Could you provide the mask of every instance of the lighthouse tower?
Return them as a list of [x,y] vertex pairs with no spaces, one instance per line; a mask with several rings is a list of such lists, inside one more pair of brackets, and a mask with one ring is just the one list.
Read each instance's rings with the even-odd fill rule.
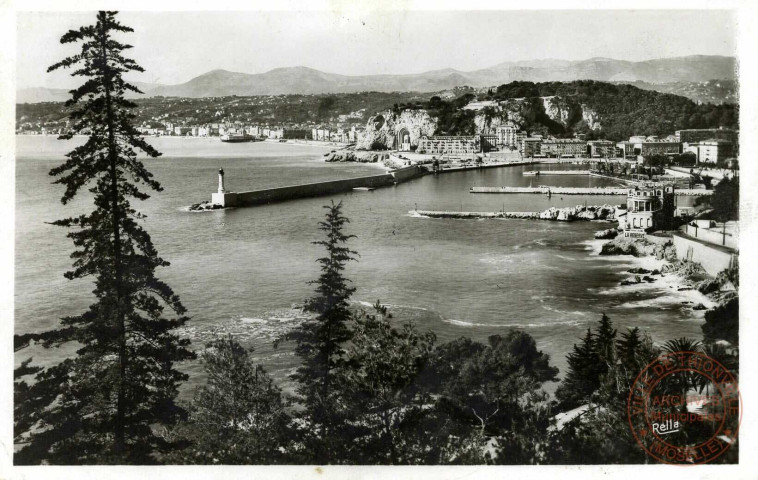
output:
[[224,172],[223,168],[220,168],[218,172],[218,193],[221,194],[225,193],[224,182]]
[[217,192],[213,192],[211,196],[211,203],[225,207],[233,206],[236,205],[237,197],[237,193],[227,191],[224,182],[224,171],[222,167],[218,171],[218,188]]

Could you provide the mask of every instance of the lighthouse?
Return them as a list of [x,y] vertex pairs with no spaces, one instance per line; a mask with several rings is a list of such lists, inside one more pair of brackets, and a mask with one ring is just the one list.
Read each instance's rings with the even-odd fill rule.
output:
[[224,182],[224,172],[223,168],[220,168],[218,172],[218,193],[221,194],[225,193]]
[[218,188],[217,192],[213,192],[211,196],[211,203],[223,207],[227,207],[236,205],[237,197],[237,193],[226,191],[224,183],[224,171],[222,167],[218,171]]

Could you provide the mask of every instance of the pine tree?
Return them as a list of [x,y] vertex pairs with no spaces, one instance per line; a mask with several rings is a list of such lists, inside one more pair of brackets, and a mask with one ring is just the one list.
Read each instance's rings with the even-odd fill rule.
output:
[[288,404],[281,391],[262,367],[254,363],[251,354],[253,350],[247,350],[230,336],[215,340],[208,345],[202,356],[208,378],[207,385],[198,388],[190,408],[189,421],[181,423],[174,434],[189,445],[169,460],[184,464],[264,464],[281,463],[284,458],[282,448],[286,446],[289,417],[284,411]]
[[339,431],[346,427],[344,417],[347,406],[341,397],[338,386],[339,371],[346,366],[344,344],[352,337],[348,324],[350,319],[349,300],[355,289],[348,285],[350,281],[343,276],[347,261],[355,260],[357,253],[346,246],[347,241],[355,236],[343,233],[344,226],[350,221],[342,213],[342,203],[323,206],[327,210],[325,221],[319,222],[319,228],[327,238],[313,243],[325,247],[327,255],[317,260],[321,267],[320,277],[311,283],[316,285],[316,295],[306,302],[306,309],[316,315],[313,319],[305,321],[296,329],[286,335],[283,340],[294,340],[296,344],[295,352],[304,362],[292,377],[299,383],[298,391],[308,426],[305,442],[313,461],[327,464],[335,461],[338,450]]
[[561,384],[556,391],[556,397],[566,409],[573,408],[588,400],[599,384],[594,373],[597,367],[597,356],[594,349],[594,337],[589,327],[580,344],[574,344],[572,351],[567,355],[568,371]]
[[612,323],[607,315],[603,313],[595,338],[595,349],[600,361],[603,365],[600,368],[604,374],[610,366],[615,364],[617,355],[616,352],[616,339],[617,331],[613,327]]
[[[49,172],[66,189],[61,201],[65,205],[85,187],[91,193],[95,209],[91,213],[53,222],[71,230],[67,235],[74,242],[73,269],[64,275],[69,279],[94,278],[96,301],[83,314],[62,318],[60,329],[16,339],[17,348],[23,348],[32,338],[50,347],[78,341],[76,355],[38,373],[17,413],[16,424],[30,427],[18,437],[27,445],[15,455],[15,463],[155,463],[155,454],[170,447],[154,430],[156,425],[173,423],[183,412],[174,402],[179,384],[188,377],[174,368],[175,362],[194,358],[187,339],[180,339],[174,331],[186,322],[185,308],[171,288],[155,277],[155,268],[169,266],[158,254],[147,232],[137,222],[145,217],[131,207],[130,198],[141,200],[149,198],[140,185],[159,192],[162,188],[137,157],[136,149],[154,158],[161,155],[142,138],[132,124],[134,103],[123,98],[127,91],[142,93],[122,78],[123,73],[144,71],[132,60],[121,55],[130,46],[118,42],[113,35],[134,31],[116,21],[116,12],[99,11],[96,24],[69,31],[61,39],[61,43],[82,43],[80,52],[50,67],[48,71],[74,67],[72,75],[86,77],[85,83],[74,90],[66,105],[73,108],[69,116],[74,122],[70,132],[59,137],[68,140],[75,134],[89,134],[87,142],[68,153],[66,162]],[[166,308],[173,314],[165,318]]]
[[641,339],[639,327],[634,328],[620,334],[621,338],[617,340],[616,347],[619,358],[626,369],[630,371],[639,373],[646,364],[647,359],[640,357],[643,344]]
[[397,329],[392,327],[387,318],[391,317],[386,308],[378,302],[374,306],[375,314],[356,315],[353,337],[347,350],[347,357],[351,368],[346,369],[343,376],[348,399],[354,410],[350,423],[361,426],[361,430],[346,451],[351,463],[370,464],[411,464],[419,461],[413,452],[429,446],[427,437],[421,445],[415,442],[420,436],[417,428],[418,420],[425,416],[424,408],[430,401],[424,388],[419,388],[417,378],[432,350],[436,337],[432,332],[419,333],[412,324],[405,324]]

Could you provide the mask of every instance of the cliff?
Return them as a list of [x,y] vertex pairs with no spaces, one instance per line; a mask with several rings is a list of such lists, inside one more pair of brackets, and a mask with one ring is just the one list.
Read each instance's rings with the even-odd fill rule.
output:
[[571,130],[575,130],[585,125],[592,130],[599,130],[601,126],[598,113],[585,104],[580,104],[570,97],[555,96],[528,98],[510,98],[500,102],[497,108],[491,109],[484,109],[478,112],[474,119],[476,134],[494,134],[499,126],[510,123],[531,133],[552,134],[559,134]]
[[412,146],[417,146],[422,136],[430,136],[435,133],[437,126],[436,120],[430,116],[426,110],[404,110],[400,114],[387,110],[370,118],[367,123],[365,134],[356,145],[357,150],[375,150],[396,149],[396,142],[402,142],[401,136],[408,135]]

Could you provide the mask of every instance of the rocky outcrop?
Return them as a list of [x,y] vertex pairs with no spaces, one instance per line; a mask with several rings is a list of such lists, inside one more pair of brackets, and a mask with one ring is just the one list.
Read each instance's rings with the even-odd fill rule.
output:
[[571,107],[565,100],[560,97],[552,96],[547,97],[541,97],[544,112],[550,119],[564,126],[568,126],[571,114]]
[[403,141],[399,137],[407,132],[411,146],[417,146],[421,137],[434,135],[438,123],[430,116],[426,110],[405,110],[398,114],[389,110],[369,118],[364,135],[355,146],[357,150],[384,150],[396,148],[396,141]]
[[199,211],[205,211],[216,210],[226,208],[219,204],[213,203],[208,201],[204,201],[199,203],[193,204],[187,210],[195,212]]
[[526,125],[527,120],[533,120],[534,116],[534,105],[527,99],[508,99],[499,103],[499,106],[494,109],[494,112],[490,111],[480,110],[474,118],[475,134],[495,134],[498,127],[511,123],[521,129]]
[[357,151],[345,149],[328,153],[325,157],[325,162],[346,162],[373,163],[382,162],[388,159],[389,155],[388,153],[365,151]]
[[595,232],[594,237],[596,239],[613,239],[618,236],[619,232],[617,228],[611,228],[609,229],[603,230]]
[[599,119],[599,115],[593,110],[583,104],[581,105],[582,115],[582,121],[592,130],[600,130],[602,127]]
[[613,240],[604,244],[601,249],[600,255],[631,255],[637,257],[652,255],[654,254],[656,245],[644,238],[635,238],[619,236]]
[[474,121],[477,134],[494,134],[498,126],[509,123],[534,132],[544,132],[546,126],[535,123],[538,117],[544,114],[552,121],[566,128],[573,128],[579,123],[585,123],[591,130],[599,130],[601,126],[599,116],[596,112],[585,105],[576,103],[573,99],[559,96],[546,96],[548,97],[507,99],[501,102],[493,111],[480,110],[475,117]]

